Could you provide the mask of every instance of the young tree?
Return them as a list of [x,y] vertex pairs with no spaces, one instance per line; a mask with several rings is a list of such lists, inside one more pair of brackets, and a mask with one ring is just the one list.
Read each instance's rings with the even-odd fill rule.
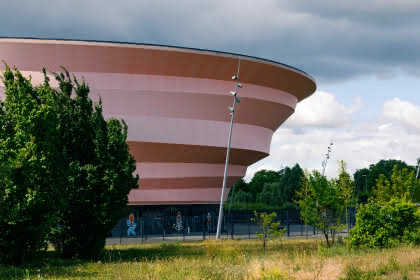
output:
[[385,175],[381,174],[379,176],[376,183],[376,187],[374,190],[374,199],[383,204],[389,201],[393,198],[402,199],[413,202],[420,202],[420,181],[415,179],[415,174],[414,170],[410,170],[406,168],[399,169],[396,164],[393,169],[392,174],[390,180],[387,179]]
[[270,240],[277,239],[275,238],[280,238],[280,241],[286,230],[286,228],[281,228],[280,225],[280,221],[276,222],[275,221],[277,215],[274,211],[270,214],[266,213],[258,213],[254,210],[254,215],[255,217],[251,219],[261,227],[261,232],[257,232],[257,238],[263,242],[263,248],[265,249],[266,248],[266,244]]
[[348,213],[348,208],[353,204],[354,206],[354,183],[351,178],[349,174],[347,172],[347,167],[346,163],[342,160],[338,161],[339,167],[339,175],[336,184],[340,198],[344,203],[345,213],[346,216],[347,232],[349,232]]
[[312,174],[306,173],[302,180],[302,186],[297,195],[298,198],[297,203],[301,211],[301,216],[305,223],[315,226],[323,233],[328,247],[332,245],[334,242],[335,233],[343,227],[341,220],[342,220],[345,208],[344,197],[340,194],[340,190],[337,186],[335,180],[329,180],[324,176],[321,175],[318,171],[314,171]]
[[30,79],[25,79],[19,71],[13,71],[6,65],[3,77],[5,99],[0,105],[0,262],[20,265],[25,263],[37,252],[46,246],[46,239],[51,227],[56,221],[55,213],[60,209],[61,183],[64,178],[64,163],[60,147],[61,141],[59,134],[59,116],[61,109],[57,104],[57,94],[49,85],[45,75],[45,83],[37,87],[33,87]]

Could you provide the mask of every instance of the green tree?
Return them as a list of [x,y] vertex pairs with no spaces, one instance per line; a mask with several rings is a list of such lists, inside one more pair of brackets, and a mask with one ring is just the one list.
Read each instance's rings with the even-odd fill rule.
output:
[[0,262],[18,264],[24,264],[40,250],[46,246],[46,239],[51,227],[56,222],[55,215],[60,206],[61,189],[61,182],[64,177],[64,164],[60,147],[61,140],[59,136],[60,124],[59,116],[61,109],[57,104],[57,96],[55,91],[50,87],[46,75],[44,84],[37,87],[33,87],[30,79],[25,79],[19,71],[12,71],[7,65],[2,78],[5,90],[5,99],[0,106]]
[[261,193],[265,184],[268,183],[278,182],[280,180],[280,176],[279,172],[270,170],[261,170],[257,172],[256,172],[248,185],[249,192],[252,194],[253,200],[252,202],[255,202],[257,197],[258,193]]
[[297,194],[297,203],[301,211],[301,216],[305,224],[309,224],[315,226],[323,233],[328,247],[334,243],[335,239],[335,233],[343,228],[341,221],[343,217],[345,209],[345,205],[344,198],[335,180],[329,180],[324,176],[321,175],[318,171],[314,171],[312,174],[306,173],[302,181],[302,186],[300,190]]
[[373,194],[373,190],[375,189],[377,179],[378,179],[381,174],[390,180],[392,175],[394,166],[397,165],[400,170],[406,168],[410,170],[415,170],[415,168],[406,164],[404,161],[389,159],[391,160],[381,160],[375,164],[370,165],[369,168],[366,168],[358,170],[354,173],[355,189],[355,195],[362,203],[366,203]]
[[[248,185],[244,180],[242,177],[238,182],[235,183],[234,187],[232,187],[229,193],[228,198],[228,200],[229,202],[233,194],[233,201],[236,202],[245,201],[243,200],[237,200],[237,196],[239,192],[245,193],[249,193],[248,186]],[[233,191],[234,188],[234,193]]]
[[261,192],[257,194],[256,201],[257,202],[259,203],[263,203],[269,205],[278,205],[279,203],[278,191],[280,187],[280,183],[279,182],[275,182],[273,183],[265,183]]
[[402,199],[413,202],[420,202],[420,181],[415,179],[415,174],[414,170],[410,170],[406,168],[400,169],[395,164],[391,177],[389,181],[384,174],[380,174],[377,180],[376,188],[374,190],[374,198],[380,203],[385,203],[389,201],[393,198]]
[[297,163],[295,166],[291,168],[287,167],[277,172],[277,175],[273,176],[265,176],[266,180],[262,180],[260,174],[256,174],[257,178],[250,182],[263,182],[262,188],[256,195],[256,202],[263,203],[272,206],[281,206],[285,208],[292,208],[296,206],[293,203],[295,199],[296,193],[299,189],[301,184],[301,179],[303,175],[303,171]]
[[278,238],[282,239],[281,238],[284,234],[286,230],[286,228],[281,228],[280,225],[280,221],[275,221],[277,215],[274,211],[270,214],[266,213],[259,213],[255,211],[254,212],[254,216],[256,217],[252,218],[252,222],[253,221],[259,225],[261,229],[261,232],[258,232],[257,235],[258,239],[262,241],[264,250],[266,248],[266,244],[270,240],[272,240]]
[[62,108],[60,115],[60,137],[66,168],[66,178],[61,182],[65,201],[64,205],[58,215],[58,225],[51,235],[51,240],[58,252],[64,257],[95,258],[104,247],[106,238],[119,219],[123,214],[128,202],[128,194],[131,189],[137,188],[138,176],[132,176],[136,168],[135,161],[129,152],[129,148],[126,142],[127,134],[127,124],[116,119],[104,120],[101,101],[95,105],[89,97],[89,88],[84,80],[81,84],[75,77],[71,78],[69,72],[54,74],[60,85],[56,92]]
[[293,204],[296,198],[296,194],[299,190],[302,183],[301,182],[304,173],[300,166],[297,164],[291,168],[287,167],[280,171],[281,177],[280,179],[279,200],[281,204]]
[[340,196],[340,200],[342,200],[344,204],[343,205],[345,210],[346,222],[348,228],[349,226],[348,221],[348,208],[352,206],[355,206],[354,195],[354,183],[351,178],[347,171],[347,167],[346,163],[342,160],[338,161],[339,167],[339,173],[338,178],[336,182],[336,184],[338,191],[338,195]]

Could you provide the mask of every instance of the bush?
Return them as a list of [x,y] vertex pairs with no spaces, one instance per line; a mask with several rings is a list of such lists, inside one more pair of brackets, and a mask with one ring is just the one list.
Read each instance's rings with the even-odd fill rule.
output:
[[372,201],[367,204],[361,206],[356,217],[356,226],[350,231],[350,247],[364,247],[375,248],[392,247],[401,242],[417,242],[419,235],[415,235],[419,231],[420,221],[420,214],[414,203],[399,199],[392,199],[391,201],[382,205],[375,201]]
[[30,79],[24,78],[21,73],[6,66],[3,78],[6,99],[0,103],[0,263],[23,264],[36,253],[47,246],[48,237],[60,255],[68,257],[96,258],[104,247],[106,238],[125,210],[130,190],[137,187],[138,176],[133,176],[136,167],[134,158],[130,154],[126,141],[128,128],[125,123],[115,119],[104,120],[101,102],[95,105],[89,97],[89,87],[84,81],[80,83],[66,71],[54,75],[58,82],[58,88],[52,88],[44,69],[44,83],[37,87],[33,87]]
[[63,156],[65,162],[66,176],[62,183],[65,195],[64,204],[58,214],[58,227],[52,231],[50,240],[60,255],[66,257],[97,258],[104,247],[106,238],[125,211],[128,201],[128,195],[131,189],[137,188],[138,176],[133,176],[136,167],[134,158],[130,155],[128,145],[126,141],[128,128],[126,124],[115,119],[105,120],[103,115],[101,102],[95,105],[89,97],[89,87],[85,82],[79,83],[74,76],[72,80],[67,71],[54,75],[59,83],[58,95],[62,106],[62,111],[60,115],[62,134],[60,144],[65,152]]
[[0,262],[21,265],[26,263],[33,255],[46,246],[46,239],[51,227],[55,222],[55,215],[60,207],[62,170],[63,162],[60,149],[60,142],[58,129],[60,108],[56,104],[56,97],[48,82],[38,87],[32,87],[31,81],[23,77],[19,71],[12,71],[6,64],[6,69],[3,75],[3,81],[5,88],[5,101],[0,103]]

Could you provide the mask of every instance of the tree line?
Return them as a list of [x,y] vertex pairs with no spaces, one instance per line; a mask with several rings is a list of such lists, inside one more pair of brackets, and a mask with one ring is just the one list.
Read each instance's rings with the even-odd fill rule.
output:
[[[381,248],[394,246],[404,243],[420,244],[420,181],[416,177],[414,168],[407,166],[404,162],[392,160],[384,161],[383,160],[365,170],[366,178],[376,178],[374,185],[368,189],[365,179],[365,192],[359,192],[356,186],[356,181],[351,178],[344,161],[339,161],[339,170],[337,178],[328,179],[317,171],[310,172],[304,171],[300,178],[295,190],[289,197],[293,199],[288,201],[300,210],[301,217],[304,223],[315,227],[323,234],[328,248],[335,243],[337,233],[347,228],[348,233],[347,242],[348,246],[353,248],[358,247]],[[349,230],[348,217],[348,212],[351,208],[356,210],[356,223],[353,229]],[[256,194],[257,199],[271,186],[282,186],[280,182],[265,184],[261,192]],[[256,174],[256,178],[273,178],[272,170],[270,176],[261,176],[268,173],[263,170],[260,174]],[[271,219],[265,228],[269,229],[274,222],[275,213],[273,211]],[[290,173],[278,171],[277,175],[287,177],[281,181],[286,181]],[[278,189],[269,190],[274,194]],[[359,170],[354,174],[361,174]]]
[[[304,171],[298,163],[291,167],[286,167],[278,171],[268,170],[261,170],[255,173],[252,179],[248,183],[242,179],[236,183],[229,195],[228,201],[233,198],[233,209],[247,209],[252,210],[256,207],[262,209],[278,209],[293,208],[298,209],[298,203],[296,203],[296,196],[301,190],[303,183]],[[416,167],[408,165],[404,161],[391,159],[389,160],[381,160],[374,164],[372,164],[368,167],[357,170],[353,175],[348,177],[352,182],[352,198],[355,203],[365,203],[373,196],[378,178],[383,182],[392,179],[393,170],[395,167],[411,174],[412,178],[415,178]],[[342,166],[339,166],[339,175],[342,171]]]

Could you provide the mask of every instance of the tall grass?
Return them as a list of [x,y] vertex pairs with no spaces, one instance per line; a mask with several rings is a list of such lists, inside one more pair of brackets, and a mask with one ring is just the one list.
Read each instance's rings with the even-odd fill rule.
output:
[[260,242],[256,241],[217,241],[143,244],[108,246],[100,260],[87,262],[76,260],[61,260],[54,257],[54,252],[46,252],[45,256],[31,266],[26,268],[10,267],[0,267],[0,279],[420,279],[420,248],[403,247],[384,250],[354,250],[350,251],[343,245],[327,248],[320,241],[296,240],[289,240],[282,243],[276,241],[270,242],[268,248],[264,251]]

